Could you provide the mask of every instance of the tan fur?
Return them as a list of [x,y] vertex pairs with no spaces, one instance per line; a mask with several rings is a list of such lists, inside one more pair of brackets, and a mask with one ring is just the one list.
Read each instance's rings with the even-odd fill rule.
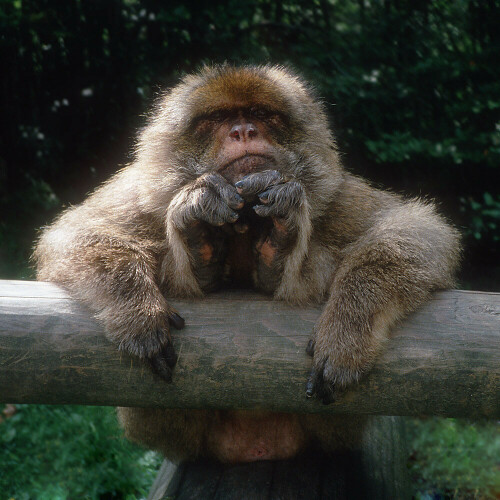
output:
[[[256,288],[273,293],[275,298],[293,303],[326,303],[315,333],[314,366],[328,388],[342,388],[358,380],[371,367],[393,324],[428,298],[432,290],[451,286],[460,254],[458,233],[439,216],[430,202],[405,199],[376,189],[343,170],[324,111],[308,85],[283,67],[240,67],[205,67],[200,73],[186,77],[179,85],[163,95],[138,141],[135,161],[94,192],[82,205],[70,208],[42,233],[35,251],[39,279],[57,282],[93,309],[119,347],[148,360],[156,358],[170,341],[168,318],[175,314],[165,296],[200,296],[223,279],[216,260],[215,244],[228,245],[229,251],[240,252],[243,245],[248,260],[250,241],[257,260],[249,266],[232,270],[232,277],[250,273]],[[283,438],[283,449],[273,442],[275,457],[294,453],[309,443],[318,442],[327,449],[354,443],[364,421],[311,415],[289,417],[283,425],[280,417],[255,415],[255,422],[247,415],[211,411],[134,409],[121,408],[119,414],[128,436],[177,459],[209,455],[224,460],[246,459],[246,452],[221,447],[229,428],[238,430],[243,448],[260,426],[289,429],[290,440]],[[233,183],[255,167],[251,162],[232,163],[239,145],[227,140],[233,123],[248,123],[247,110],[258,104],[283,117],[257,124],[258,136],[248,144],[250,152],[272,158],[271,170],[281,173],[277,186],[289,187],[299,201],[283,216],[273,216],[268,234],[253,235],[265,226],[265,216],[249,224],[239,224],[229,237],[222,232],[216,241],[206,241],[202,231],[199,242],[190,245],[199,217],[209,217],[214,228],[232,227],[231,211],[221,197],[237,196]],[[219,109],[228,112],[237,107],[239,118],[214,125],[207,116]],[[225,264],[225,271],[240,259],[236,253]],[[200,135],[212,126],[215,132],[206,140]],[[194,116],[201,116],[199,125],[190,122]],[[275,202],[286,206],[287,195]],[[249,436],[245,436],[244,422],[248,422]],[[221,213],[225,213],[226,221],[218,222]],[[262,170],[257,161],[256,176]],[[234,167],[220,170],[227,163]]]

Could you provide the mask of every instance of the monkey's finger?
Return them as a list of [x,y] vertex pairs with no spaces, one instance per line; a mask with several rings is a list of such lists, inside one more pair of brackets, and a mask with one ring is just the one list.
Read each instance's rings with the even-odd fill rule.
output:
[[185,320],[179,314],[175,312],[172,312],[168,314],[168,318],[169,324],[173,326],[177,329],[179,330],[185,327]]
[[306,349],[306,353],[310,356],[312,357],[314,354],[315,341],[314,339],[310,339],[307,345]]
[[315,394],[325,404],[329,404],[335,401],[335,393],[333,384],[329,384],[324,377],[324,367],[326,363],[324,362],[317,366],[313,367],[310,373],[306,387],[306,396],[311,397]]
[[161,351],[163,358],[168,366],[172,368],[176,365],[177,361],[177,355],[173,346],[171,342],[169,342]]
[[326,361],[323,366],[322,375],[322,383],[321,396],[318,392],[322,400],[323,404],[327,405],[333,403],[337,399],[335,380],[334,370],[332,366],[330,361]]
[[305,195],[304,190],[301,184],[294,181],[290,181],[280,185],[273,186],[258,195],[259,199],[264,205],[257,205],[254,209],[259,216],[269,216],[285,218],[290,216],[294,213],[294,209],[300,206]]
[[238,193],[235,187],[229,184],[227,184],[219,189],[218,193],[221,198],[231,209],[238,210],[244,207],[244,200]]
[[230,186],[235,191],[233,192],[228,188],[223,189],[220,194],[222,198],[227,204],[231,208],[237,210],[243,208],[244,204],[244,200],[236,191],[235,187]]
[[249,174],[235,184],[235,186],[239,194],[245,198],[259,193],[264,191],[271,186],[281,183],[285,181],[281,173],[275,170],[266,170],[266,171]]
[[149,363],[151,366],[153,372],[167,382],[171,382],[172,378],[172,369],[167,361],[167,358],[164,357],[162,353],[160,353],[148,358]]
[[233,223],[239,218],[239,214],[232,209],[211,189],[207,189],[201,193],[198,199],[193,202],[192,209],[192,218],[203,220],[211,225],[218,226],[222,225],[225,223]]
[[244,200],[238,193],[235,187],[227,182],[222,175],[214,173],[208,175],[204,178],[205,184],[211,188],[229,207],[235,210],[241,209],[244,205]]
[[204,221],[214,226],[221,226],[226,223],[233,223],[237,221],[240,215],[227,207],[227,210],[219,210],[201,211],[199,215],[199,219]]
[[315,369],[313,368],[310,373],[306,384],[306,398],[310,398],[314,395],[316,390],[317,376]]

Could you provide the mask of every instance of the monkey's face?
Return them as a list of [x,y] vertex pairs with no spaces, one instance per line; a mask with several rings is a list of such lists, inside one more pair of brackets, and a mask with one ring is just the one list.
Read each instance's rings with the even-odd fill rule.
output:
[[247,174],[277,167],[282,162],[280,156],[280,136],[284,136],[286,132],[285,120],[275,111],[260,105],[249,106],[236,106],[219,109],[198,119],[194,127],[194,133],[198,141],[206,146],[203,157],[207,164],[212,166],[232,184],[240,180]]
[[286,173],[299,155],[294,152],[294,147],[305,134],[302,125],[295,117],[297,105],[295,96],[286,92],[286,86],[275,81],[269,75],[270,70],[233,69],[225,72],[204,74],[195,82],[189,80],[189,90],[181,95],[185,98],[183,123],[179,150],[190,152],[190,158],[186,163],[196,166],[195,176],[208,172],[218,172],[225,177],[228,182],[234,184],[250,173],[271,169],[276,169]]

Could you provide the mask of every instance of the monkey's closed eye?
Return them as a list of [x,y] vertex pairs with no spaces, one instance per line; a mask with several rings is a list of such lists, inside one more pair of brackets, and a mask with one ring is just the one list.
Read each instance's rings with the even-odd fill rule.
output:
[[265,120],[271,116],[272,114],[269,110],[262,108],[258,107],[254,107],[250,109],[250,115],[260,120]]
[[218,110],[213,112],[206,115],[206,119],[211,121],[220,123],[228,118],[227,113],[221,110]]
[[250,110],[250,117],[265,123],[269,127],[274,130],[279,131],[286,127],[287,122],[285,117],[281,114],[273,110],[264,108],[260,108],[255,107]]
[[196,133],[201,134],[208,134],[212,133],[215,127],[222,123],[229,118],[229,113],[223,110],[217,110],[212,112],[201,115],[195,118],[192,123],[192,127]]

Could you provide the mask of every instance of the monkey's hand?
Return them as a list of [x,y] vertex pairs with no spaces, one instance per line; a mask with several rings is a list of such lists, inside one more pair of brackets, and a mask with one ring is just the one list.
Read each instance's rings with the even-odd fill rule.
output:
[[[155,269],[145,252],[133,252],[129,249],[115,247],[112,254],[115,259],[114,265],[108,264],[107,280],[95,273],[78,282],[80,287],[83,280],[91,278],[94,295],[98,297],[103,307],[98,310],[97,317],[104,322],[108,338],[115,342],[120,349],[147,362],[156,374],[165,380],[170,382],[177,359],[171,335],[172,327],[179,330],[184,327],[184,320],[175,309],[164,298],[155,282]],[[109,258],[111,252],[108,248],[107,257]],[[106,262],[101,252],[102,262]],[[90,250],[85,256],[90,256]]]
[[270,170],[247,175],[234,185],[246,201],[260,200],[260,204],[255,205],[253,209],[258,216],[268,219],[269,224],[262,224],[262,231],[255,245],[257,260],[256,285],[269,293],[274,293],[275,297],[288,300],[290,290],[307,290],[306,286],[301,286],[300,271],[303,262],[307,255],[310,235],[312,230],[308,203],[305,191],[301,183],[295,180],[289,180],[276,170]]
[[412,255],[406,259],[401,250],[405,242],[401,240],[396,244],[378,239],[372,240],[375,234],[371,233],[350,247],[343,262],[339,265],[331,287],[330,296],[316,325],[313,338],[309,344],[307,351],[313,358],[313,368],[306,386],[306,394],[309,398],[316,393],[326,404],[334,401],[346,387],[356,382],[370,370],[389,335],[390,328],[412,307],[410,296],[418,302],[424,299],[427,293],[422,283],[418,282],[420,273]]
[[357,382],[363,374],[371,367],[373,360],[373,354],[370,350],[369,341],[371,335],[369,322],[348,320],[342,317],[343,313],[330,315],[323,313],[315,329],[314,336],[310,341],[307,347],[306,352],[313,357],[313,365],[306,386],[306,396],[311,397],[315,394],[326,404],[332,403],[340,396],[347,386]]
[[242,209],[245,200],[238,194],[235,187],[230,184],[218,173],[209,173],[200,177],[193,183],[185,187],[175,196],[170,205],[168,217],[177,230],[185,230],[198,221],[203,221],[213,226],[221,226],[226,223],[234,223],[238,218],[239,214],[235,210]]
[[254,206],[254,210],[260,217],[270,217],[279,222],[282,229],[290,231],[296,228],[298,220],[299,208],[305,200],[305,193],[303,187],[299,182],[285,178],[281,173],[275,170],[268,170],[266,171],[250,174],[235,184],[237,191],[247,200],[257,197],[261,203]]

